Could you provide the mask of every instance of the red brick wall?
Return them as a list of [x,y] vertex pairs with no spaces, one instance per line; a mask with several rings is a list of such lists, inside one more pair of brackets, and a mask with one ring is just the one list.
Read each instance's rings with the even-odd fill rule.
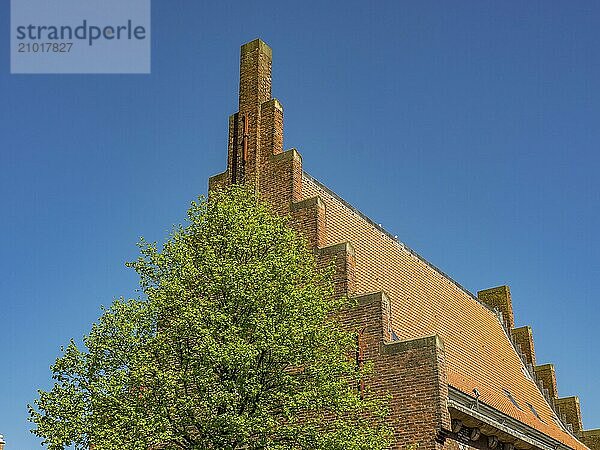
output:
[[543,384],[543,388],[547,390],[550,397],[555,399],[558,398],[558,394],[556,378],[554,365],[550,364],[544,364],[546,365],[535,366],[535,373],[537,377]]
[[535,367],[536,362],[532,331],[530,327],[524,326],[525,327],[516,328],[512,330],[512,335],[514,339],[516,345],[520,346],[520,348],[524,355],[527,362]]
[[483,290],[477,293],[478,298],[493,309],[496,308],[502,313],[507,329],[511,329],[514,328],[514,319],[511,296],[510,289],[507,285],[497,287]]
[[314,248],[319,248],[325,246],[326,240],[326,210],[325,205],[318,196],[291,204],[291,212],[294,225],[298,231],[302,232],[307,239],[310,246]]
[[441,449],[440,439],[442,431],[450,429],[450,418],[447,407],[448,391],[443,343],[436,335],[405,341],[390,341],[391,333],[389,318],[389,300],[385,294],[379,292],[358,297],[358,305],[345,313],[343,322],[349,329],[362,333],[362,344],[365,358],[373,364],[373,372],[366,381],[367,395],[390,395],[390,404],[391,412],[388,421],[395,431],[395,444],[390,448],[401,450],[413,449],[430,450]]
[[587,430],[582,432],[580,436],[583,443],[588,446],[592,450],[600,450],[600,428],[595,430]]
[[571,425],[575,434],[579,433],[583,429],[579,398],[575,396],[570,397],[560,398],[555,400],[555,404],[557,408],[560,415],[564,417],[566,423]]
[[375,360],[375,368],[376,376],[372,381],[373,390],[391,393],[392,414],[390,420],[396,431],[396,444],[391,448],[398,449],[405,449],[415,445],[421,450],[443,448],[439,442],[442,431],[450,428],[450,418],[446,406],[447,386],[443,345],[437,335],[413,340],[380,344],[382,357]]

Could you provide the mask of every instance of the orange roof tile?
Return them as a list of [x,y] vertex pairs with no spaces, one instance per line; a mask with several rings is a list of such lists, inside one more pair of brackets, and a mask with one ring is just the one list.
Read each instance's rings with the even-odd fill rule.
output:
[[[449,384],[470,396],[476,387],[481,395],[479,400],[559,441],[573,449],[582,450],[587,448],[566,431],[556,422],[554,412],[527,371],[495,313],[482,304],[462,287],[352,208],[307,174],[303,178],[303,197],[308,198],[319,195],[327,207],[327,245],[348,241],[354,246],[356,258],[357,292],[386,291],[391,301],[392,325],[398,337],[403,340],[425,335],[438,334],[444,339]],[[510,392],[521,409],[516,408],[503,389]],[[528,404],[532,405],[539,417],[532,411]]]

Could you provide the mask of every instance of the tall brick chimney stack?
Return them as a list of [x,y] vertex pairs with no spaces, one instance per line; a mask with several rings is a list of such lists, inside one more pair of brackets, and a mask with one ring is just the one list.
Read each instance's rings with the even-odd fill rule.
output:
[[239,110],[229,118],[228,167],[228,182],[240,184],[254,184],[257,189],[261,190],[261,174],[268,163],[270,156],[283,152],[283,109],[278,101],[271,98],[271,78],[272,50],[267,44],[257,39],[241,46],[240,65]]
[[262,103],[266,102],[271,99],[271,79],[272,51],[270,47],[259,38],[246,44],[242,45],[240,53],[240,76],[239,99],[239,112],[242,114],[255,114]]
[[514,327],[514,319],[511,296],[510,290],[509,286],[504,285],[480,291],[477,294],[478,299],[493,309],[498,309],[502,314],[504,323],[507,329],[511,331]]

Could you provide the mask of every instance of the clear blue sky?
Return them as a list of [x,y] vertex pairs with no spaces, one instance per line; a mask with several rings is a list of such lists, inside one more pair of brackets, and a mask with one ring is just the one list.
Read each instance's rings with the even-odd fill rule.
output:
[[598,346],[600,259],[599,229],[600,109],[600,3],[593,1],[342,2],[214,2],[153,0],[152,75],[96,75],[14,76],[9,74],[9,1],[0,3],[0,26],[5,36],[0,47],[0,191],[3,204],[0,219],[0,433],[6,434],[7,450],[26,450],[40,447],[28,431],[26,404],[36,397],[35,389],[50,387],[49,365],[71,337],[80,338],[114,297],[134,295],[138,279],[123,263],[136,257],[138,237],[162,241],[173,224],[181,222],[190,201],[207,190],[207,178],[225,169],[228,115],[237,109],[239,45],[260,36],[274,49],[273,92],[285,107],[285,147],[296,147],[303,154],[304,168],[473,292],[503,283],[511,286],[517,325],[532,325],[539,363],[555,363],[560,395],[580,395],[585,427],[600,428],[599,352]]

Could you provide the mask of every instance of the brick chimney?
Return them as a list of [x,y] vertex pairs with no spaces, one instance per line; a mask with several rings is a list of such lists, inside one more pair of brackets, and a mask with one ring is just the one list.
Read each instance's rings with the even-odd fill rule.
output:
[[559,398],[555,400],[555,404],[559,410],[560,414],[565,416],[566,423],[571,425],[574,433],[577,434],[581,432],[583,428],[581,415],[579,398],[576,396],[570,396],[572,397]]
[[511,331],[514,327],[514,320],[510,288],[505,285],[480,291],[477,294],[478,299],[493,309],[498,309],[502,314],[504,323],[507,329]]
[[585,430],[580,433],[580,439],[586,446],[592,450],[600,450],[600,429],[593,430]]
[[271,204],[275,213],[290,214],[290,203],[302,201],[302,162],[300,154],[293,148],[283,152],[283,107],[279,101],[271,97],[271,78],[272,52],[270,47],[259,38],[243,45],[240,52],[239,110],[229,117],[229,126],[227,171],[209,178],[209,192],[234,184],[242,184],[259,193],[261,198]]
[[528,326],[521,327],[512,329],[512,336],[516,345],[519,346],[525,357],[526,362],[532,366],[536,366],[536,361],[532,329]]
[[228,163],[229,183],[253,184],[260,189],[260,176],[270,156],[282,152],[283,142],[283,109],[278,101],[271,98],[271,81],[272,51],[270,47],[259,38],[243,45],[240,52],[240,70],[239,103],[238,112],[230,116],[229,127]]
[[557,399],[558,397],[557,383],[556,378],[555,369],[553,364],[545,364],[543,365],[535,366],[535,373],[537,377],[543,384],[543,388],[548,391],[548,395],[553,399]]

